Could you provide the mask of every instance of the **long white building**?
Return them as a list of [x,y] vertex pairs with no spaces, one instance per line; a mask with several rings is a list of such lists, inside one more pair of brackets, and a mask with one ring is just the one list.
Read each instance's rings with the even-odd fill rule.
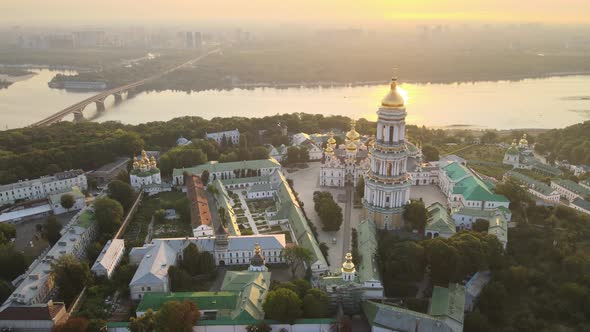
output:
[[98,276],[105,276],[110,279],[114,271],[120,262],[124,254],[125,248],[124,244],[124,240],[120,239],[114,239],[108,241],[93,265],[91,269],[91,272]]
[[235,130],[226,131],[211,133],[206,133],[206,138],[215,140],[218,144],[220,144],[224,143],[224,139],[225,141],[235,145],[239,144],[240,138],[240,133],[238,129],[233,129]]
[[129,261],[133,264],[139,264],[138,268],[129,285],[132,300],[140,300],[146,292],[166,292],[170,291],[168,275],[168,267],[175,266],[183,251],[190,243],[194,243],[201,253],[205,251],[212,253],[217,266],[245,265],[249,264],[255,245],[259,244],[267,264],[276,264],[285,263],[285,259],[281,255],[281,251],[285,248],[286,242],[284,234],[241,236],[228,236],[224,229],[220,226],[216,236],[202,238],[172,238],[154,239],[151,243],[141,247],[132,248]]
[[86,190],[88,186],[86,176],[82,170],[78,169],[57,173],[51,176],[45,176],[37,179],[21,181],[11,184],[0,186],[0,204],[12,204],[19,200],[30,200],[43,199],[53,194],[70,190],[74,186],[78,187],[82,190]]

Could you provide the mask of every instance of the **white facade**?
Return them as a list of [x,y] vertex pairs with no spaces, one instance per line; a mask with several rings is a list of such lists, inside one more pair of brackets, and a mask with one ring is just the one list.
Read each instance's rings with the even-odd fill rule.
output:
[[91,272],[98,276],[105,276],[110,279],[114,271],[120,262],[123,256],[125,248],[124,244],[124,240],[120,239],[116,239],[108,241],[93,265],[91,269]]
[[370,168],[365,178],[365,192],[363,200],[368,219],[374,221],[379,229],[399,229],[404,225],[401,218],[402,208],[410,199],[410,192],[411,180],[407,170],[408,159],[405,132],[405,119],[407,114],[402,96],[398,93],[396,80],[392,80],[390,93],[384,98],[378,111],[377,132],[375,143],[370,151]]
[[87,219],[82,215],[88,210],[83,210],[71,219],[73,220],[66,226],[62,232],[62,236],[58,241],[45,255],[38,258],[31,264],[26,272],[23,280],[3,304],[13,303],[27,305],[43,303],[53,288],[53,284],[51,276],[51,263],[65,255],[71,255],[79,259],[85,258],[86,248],[96,237],[97,227],[95,222],[89,223],[81,221]]
[[294,134],[291,138],[291,144],[295,146],[299,146],[300,145],[304,142],[311,139],[310,135],[306,133],[296,133],[298,134]]
[[302,145],[307,148],[309,155],[309,160],[312,161],[318,161],[322,159],[323,153],[322,149],[316,145],[316,144],[311,141],[307,142],[306,142]]
[[213,230],[210,226],[203,224],[202,224],[193,229],[193,236],[196,237],[207,237],[215,235]]
[[229,140],[230,143],[235,145],[239,144],[240,138],[240,133],[238,129],[234,129],[234,130],[219,132],[213,133],[206,133],[206,138],[215,140],[218,144],[222,144],[224,140]]
[[566,199],[571,202],[577,199],[585,199],[585,195],[586,196],[590,195],[590,190],[572,181],[568,180],[555,180],[551,182],[551,188],[555,189],[560,195]]
[[153,190],[158,188],[158,185],[162,184],[160,171],[157,167],[156,161],[154,157],[148,157],[146,151],[142,151],[142,154],[140,158],[136,157],[134,159],[133,165],[133,169],[130,173],[130,183],[133,188],[138,192],[144,187],[149,187]]
[[359,180],[367,171],[369,167],[368,148],[360,140],[360,135],[355,129],[355,124],[353,120],[351,129],[346,135],[346,143],[336,147],[336,142],[331,132],[324,153],[324,160],[320,168],[320,186],[329,187],[344,187],[347,182],[355,186]]
[[51,176],[47,176],[32,180],[21,181],[12,184],[0,186],[0,204],[12,204],[17,200],[34,200],[47,198],[49,195],[70,190],[73,187],[78,187],[82,190],[87,190],[87,180],[85,175],[82,170],[73,170],[57,173]]

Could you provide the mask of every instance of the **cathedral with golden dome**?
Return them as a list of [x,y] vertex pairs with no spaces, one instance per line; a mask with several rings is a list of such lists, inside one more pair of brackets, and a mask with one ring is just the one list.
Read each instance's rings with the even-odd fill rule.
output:
[[140,157],[134,157],[133,162],[133,168],[130,173],[130,184],[136,191],[140,191],[142,189],[149,191],[152,189],[159,191],[162,183],[161,178],[161,174],[154,156],[148,157],[147,151],[142,151]]
[[368,169],[369,165],[368,152],[368,147],[361,140],[361,135],[356,131],[355,127],[356,123],[352,121],[351,126],[351,130],[346,133],[344,143],[337,146],[334,137],[334,133],[330,132],[326,147],[324,150],[324,155],[322,163],[320,167],[320,185],[327,187],[343,187],[348,183],[356,186],[358,181]]

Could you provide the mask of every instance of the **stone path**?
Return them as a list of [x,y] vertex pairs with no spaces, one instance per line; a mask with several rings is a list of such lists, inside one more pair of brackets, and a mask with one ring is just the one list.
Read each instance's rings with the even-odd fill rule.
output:
[[240,202],[244,212],[244,216],[248,219],[248,222],[254,234],[259,234],[256,224],[252,216],[246,201],[242,193],[241,192],[237,192]]

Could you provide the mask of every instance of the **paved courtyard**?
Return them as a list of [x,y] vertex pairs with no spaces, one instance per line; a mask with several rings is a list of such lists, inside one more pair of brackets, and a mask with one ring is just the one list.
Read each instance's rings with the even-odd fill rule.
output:
[[[328,188],[319,186],[319,180],[320,162],[309,163],[310,167],[286,174],[287,179],[292,179],[295,190],[299,193],[299,199],[303,202],[305,211],[308,217],[316,227],[318,231],[319,242],[323,242],[327,244],[329,248],[329,255],[328,260],[331,272],[338,272],[343,261],[343,255],[344,231],[342,226],[339,231],[333,232],[323,232],[321,222],[314,208],[313,195],[313,191],[329,191],[337,201],[338,195],[346,195],[345,188]],[[359,222],[358,217],[360,213],[360,209],[352,209],[350,226],[354,229]],[[344,214],[346,210],[344,203],[338,202]],[[350,238],[351,234],[345,234]],[[336,243],[332,243],[335,237]],[[346,251],[350,250],[349,247]]]
[[410,190],[410,195],[411,199],[416,199],[414,200],[422,199],[426,207],[436,202],[440,202],[443,206],[447,207],[447,200],[446,198],[438,186],[434,185],[426,185],[424,186],[412,186]]

